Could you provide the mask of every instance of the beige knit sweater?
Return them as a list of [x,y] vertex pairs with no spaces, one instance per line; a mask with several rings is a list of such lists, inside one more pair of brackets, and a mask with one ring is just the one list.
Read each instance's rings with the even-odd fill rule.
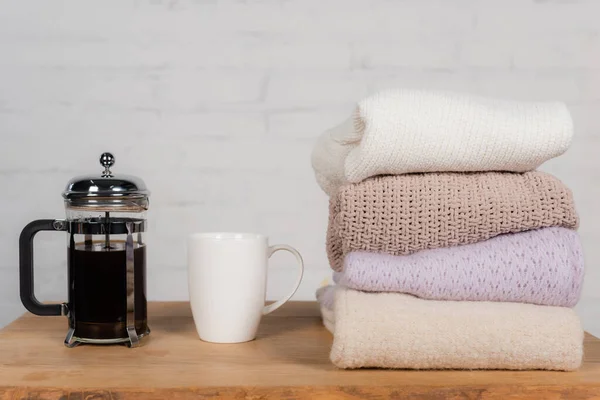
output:
[[342,269],[344,256],[351,251],[363,251],[380,252],[396,255],[410,254],[419,250],[475,243],[502,234],[553,226],[577,228],[578,220],[570,190],[557,179],[546,173],[534,171],[525,173],[496,172],[480,173],[439,173],[415,174],[375,177],[356,184],[344,185],[330,200],[330,211],[327,238],[327,252],[331,267],[338,271]]
[[[435,301],[422,299],[399,293],[368,293],[330,286],[319,291],[325,326],[335,333],[331,354],[332,363],[341,368],[356,368],[369,367],[423,369],[500,369],[523,370],[527,369],[574,370],[580,366],[583,353],[583,332],[579,318],[572,309],[516,303]],[[336,290],[333,310],[322,299],[327,297],[327,290]]]

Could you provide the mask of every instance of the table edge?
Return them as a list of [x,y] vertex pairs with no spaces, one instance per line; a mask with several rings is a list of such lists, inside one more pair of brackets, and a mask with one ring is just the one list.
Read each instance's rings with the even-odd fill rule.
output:
[[385,397],[414,396],[421,398],[463,398],[494,399],[504,396],[514,399],[544,396],[553,398],[558,395],[562,398],[600,396],[600,382],[598,383],[582,383],[562,385],[507,385],[503,384],[491,385],[459,385],[450,387],[430,385],[340,385],[268,386],[216,386],[177,388],[91,388],[72,389],[57,387],[0,387],[0,399],[29,398],[41,396],[46,400],[71,398],[113,399],[150,400],[167,398],[177,400],[196,398],[204,396],[226,399],[252,398],[269,399],[289,398],[300,399],[317,399],[334,397],[338,399],[353,399],[376,395]]

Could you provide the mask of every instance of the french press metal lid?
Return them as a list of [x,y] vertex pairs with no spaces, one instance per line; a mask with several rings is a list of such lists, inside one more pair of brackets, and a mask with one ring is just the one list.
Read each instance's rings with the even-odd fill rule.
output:
[[[104,169],[101,173],[76,177],[69,181],[63,193],[66,215],[66,219],[48,219],[33,221],[24,228],[20,237],[20,294],[23,305],[31,312],[38,315],[67,315],[70,327],[65,342],[69,348],[81,343],[107,344],[125,343],[133,347],[139,345],[139,339],[150,332],[147,322],[146,279],[146,244],[144,238],[146,227],[146,212],[149,206],[149,192],[143,180],[135,176],[116,175],[110,170],[116,160],[109,152],[100,156],[100,163]],[[36,233],[43,230],[64,231],[69,233],[68,250],[69,299],[65,304],[42,304],[36,298],[34,292],[33,257],[33,240]]]
[[113,175],[111,168],[115,162],[114,156],[110,153],[103,153],[100,158],[100,163],[104,168],[101,174],[79,176],[72,179],[68,182],[63,194],[67,206],[74,207],[92,208],[103,207],[123,210],[124,207],[128,207],[133,210],[148,209],[148,198],[150,193],[142,179],[134,176],[124,175]]

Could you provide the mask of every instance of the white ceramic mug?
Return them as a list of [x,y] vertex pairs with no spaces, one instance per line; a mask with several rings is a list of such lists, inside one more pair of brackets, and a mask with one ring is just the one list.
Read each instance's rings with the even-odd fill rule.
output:
[[[301,283],[304,268],[302,258],[298,251],[287,245],[268,245],[268,238],[264,235],[248,233],[199,233],[188,236],[188,271],[190,302],[194,320],[200,338],[205,341],[219,343],[234,343],[250,341],[255,338],[261,317],[277,309],[291,298]],[[281,250],[288,251],[296,257],[300,268],[294,288],[289,294],[279,301],[265,306],[268,260],[272,254]]]

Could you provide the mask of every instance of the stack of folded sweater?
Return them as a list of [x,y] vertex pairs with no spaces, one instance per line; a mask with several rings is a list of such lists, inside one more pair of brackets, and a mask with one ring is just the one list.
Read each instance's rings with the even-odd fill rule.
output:
[[379,367],[386,368],[535,369],[570,370],[578,368],[582,359],[583,330],[572,308],[579,299],[583,278],[583,256],[577,232],[578,219],[570,190],[551,175],[534,170],[544,162],[565,152],[571,142],[573,128],[569,112],[563,104],[511,102],[457,94],[408,90],[385,91],[361,101],[351,119],[321,135],[311,158],[319,184],[330,197],[330,212],[326,249],[336,284],[317,290],[325,326],[335,335],[330,359],[341,368]]

